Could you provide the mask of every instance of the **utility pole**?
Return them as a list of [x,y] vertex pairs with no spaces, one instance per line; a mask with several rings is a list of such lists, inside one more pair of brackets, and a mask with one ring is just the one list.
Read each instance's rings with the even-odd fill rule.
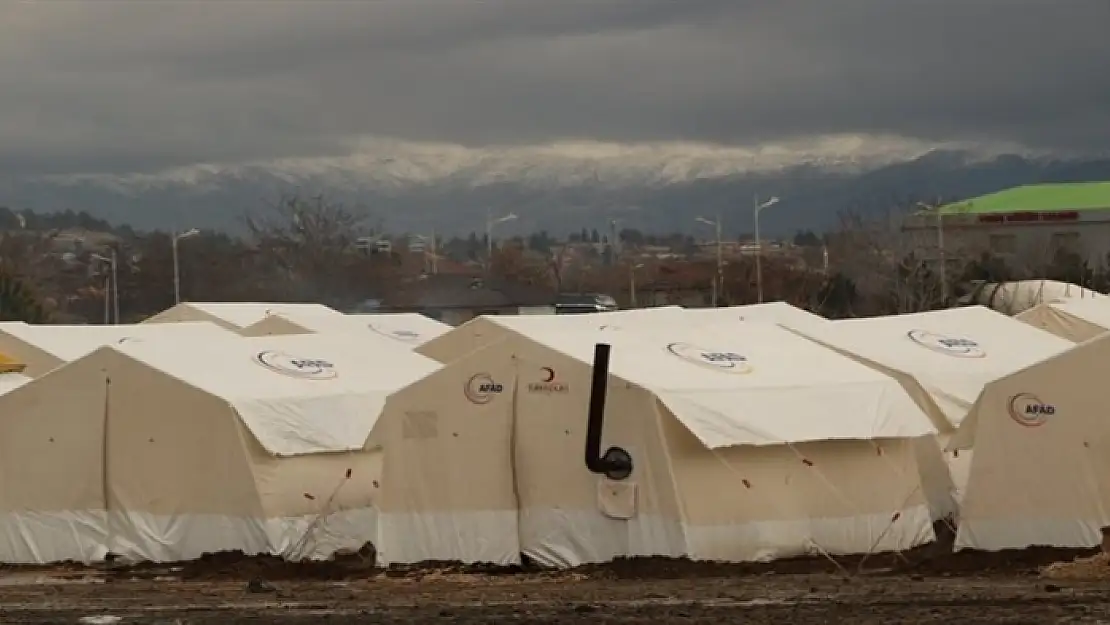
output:
[[119,301],[118,266],[116,249],[112,247],[111,256],[111,265],[113,292],[113,306],[114,320],[116,325],[120,324]]
[[759,218],[762,210],[771,206],[779,202],[779,198],[774,196],[762,203],[760,203],[758,194],[753,196],[753,214],[755,241],[757,249],[756,258],[757,298],[758,303],[764,303],[762,272],[762,261],[763,249],[760,231],[760,222]]
[[716,276],[712,283],[712,287],[711,305],[716,308],[720,300],[720,295],[724,285],[722,227],[722,219],[719,212],[716,220],[710,220],[703,217],[696,217],[695,221],[714,227],[715,231],[716,255]]
[[724,285],[724,268],[723,253],[722,230],[722,219],[719,212],[716,221],[715,231],[716,237],[716,287],[714,291],[713,306],[716,307],[722,298]]

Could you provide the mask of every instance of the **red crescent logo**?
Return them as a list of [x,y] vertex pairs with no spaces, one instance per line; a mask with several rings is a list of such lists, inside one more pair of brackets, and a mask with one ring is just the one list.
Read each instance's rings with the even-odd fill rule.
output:
[[545,375],[543,381],[544,383],[548,383],[552,382],[555,378],[555,373],[553,369],[549,367],[544,367],[541,369]]

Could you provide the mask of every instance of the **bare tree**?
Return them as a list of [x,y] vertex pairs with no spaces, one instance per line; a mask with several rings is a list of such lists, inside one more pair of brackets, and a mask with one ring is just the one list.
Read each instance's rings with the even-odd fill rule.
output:
[[387,262],[376,263],[369,253],[360,253],[355,245],[362,236],[372,239],[380,233],[367,225],[367,215],[357,213],[321,195],[306,197],[295,194],[284,196],[261,211],[247,214],[246,224],[260,255],[280,271],[291,284],[290,294],[297,299],[324,299],[334,303],[344,300],[355,300],[366,296],[366,292],[381,275],[380,266]]
[[556,292],[561,293],[563,290],[563,283],[566,266],[568,245],[558,245],[557,248],[551,250],[548,261],[549,265],[549,272],[552,278]]
[[840,228],[830,239],[829,250],[839,273],[852,280],[860,298],[864,303],[859,313],[866,315],[907,313],[931,310],[945,306],[951,299],[951,280],[942,281],[939,274],[941,261],[945,263],[945,270],[966,265],[968,260],[962,252],[955,253],[947,249],[942,255],[936,243],[927,243],[903,229],[901,217],[893,212],[881,218],[868,218],[856,212],[847,211],[840,215]]

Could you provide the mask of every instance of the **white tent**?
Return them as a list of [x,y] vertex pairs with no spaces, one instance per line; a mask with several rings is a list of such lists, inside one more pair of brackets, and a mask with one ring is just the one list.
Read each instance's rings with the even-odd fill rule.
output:
[[1063,299],[1037,305],[1015,316],[1016,319],[1076,343],[1096,337],[1110,329],[1110,299],[1103,297],[1088,297]]
[[821,325],[829,322],[825,318],[782,301],[766,303],[727,307],[707,308],[695,308],[685,309],[687,314],[692,318],[699,321],[731,322],[736,321],[745,321],[775,323],[789,327],[804,328],[814,324]]
[[147,325],[137,324],[115,325],[34,325],[21,322],[2,322],[0,326],[0,354],[25,365],[23,374],[32,377],[38,377],[64,364],[86,355],[102,346],[128,341],[156,341],[166,338],[180,337],[186,340],[201,342],[234,338],[236,335],[212,323],[198,322],[169,325]]
[[295,322],[308,322],[321,317],[342,317],[343,313],[321,304],[311,303],[268,303],[246,302],[183,302],[146,319],[141,323],[173,323],[193,321],[209,321],[230,330],[238,331],[262,320],[270,315],[280,314]]
[[[739,324],[733,333],[717,336],[677,324],[667,330],[540,326],[523,319],[491,317],[484,322],[503,325],[502,336],[392,396],[372,438],[385,446],[378,559],[385,564],[428,560],[515,563],[522,554],[546,566],[569,566],[627,556],[664,556],[743,561],[821,552],[848,553],[906,549],[933,539],[932,522],[951,513],[950,483],[929,420],[895,380],[773,325]],[[598,341],[613,345],[602,449],[617,444],[630,452],[636,465],[629,480],[615,481],[592,474],[582,465],[593,348]]]
[[280,314],[269,315],[262,320],[243,329],[241,333],[245,336],[254,336],[335,332],[373,332],[413,347],[423,344],[451,330],[450,326],[418,313],[376,313],[372,314],[351,314],[335,317],[330,315],[304,316],[295,320]]
[[941,422],[937,427],[950,431],[958,426],[982,390],[985,384],[1071,348],[1071,343],[982,306],[972,306],[933,311],[880,317],[838,320],[825,324],[794,330],[808,337],[873,366],[909,375],[920,384],[947,418],[948,424]]
[[1081,286],[1064,282],[1038,279],[1001,283],[987,283],[977,284],[973,292],[961,299],[969,303],[984,305],[1007,315],[1016,315],[1038,305],[1053,301],[1063,300],[1100,299],[1105,295]]
[[954,447],[974,449],[955,547],[994,550],[1042,545],[1064,547],[1095,547],[1102,541],[1101,528],[1110,525],[1110,422],[1106,418],[1106,393],[1102,386],[1104,369],[1110,360],[1110,335],[1105,334],[1058,355],[988,384],[950,444]]
[[451,362],[502,337],[506,331],[506,324],[511,323],[518,328],[534,328],[541,331],[554,332],[564,328],[594,329],[601,328],[616,329],[665,324],[689,325],[689,318],[686,314],[687,310],[679,306],[662,306],[658,307],[605,312],[561,315],[503,315],[479,316],[417,347],[417,352],[443,363]]
[[274,554],[289,558],[323,558],[341,549],[358,549],[375,538],[377,514],[373,507],[381,461],[380,450],[365,450],[367,438],[389,394],[435,370],[438,365],[384,338],[318,335],[300,335],[201,341],[180,336],[157,341],[128,341],[101,348],[0,397],[0,562],[96,561],[111,552],[132,560],[177,561],[226,550]]
[[[908,389],[914,381],[923,394],[911,388],[911,392],[920,397],[941,434],[937,442],[944,447],[955,428],[961,423],[985,384],[1071,348],[1069,342],[980,305],[919,313],[833,321],[824,325],[793,329],[804,335],[891,375],[900,376]],[[956,451],[945,454],[958,500],[962,498],[971,456],[971,451]]]

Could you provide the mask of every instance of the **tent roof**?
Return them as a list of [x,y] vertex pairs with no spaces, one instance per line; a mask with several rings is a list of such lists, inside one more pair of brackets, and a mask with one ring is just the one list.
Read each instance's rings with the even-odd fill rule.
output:
[[377,335],[317,334],[240,337],[229,333],[231,340],[203,341],[181,337],[166,337],[156,341],[127,341],[111,348],[194,387],[227,401],[266,450],[278,456],[362,448],[389,395],[439,368],[439,364],[413,352],[397,342]]
[[1060,312],[1077,318],[1099,327],[1110,329],[1110,299],[1101,297],[1094,298],[1089,297],[1085,298],[1071,298],[1054,301],[1047,303],[1048,306]]
[[1071,342],[982,306],[973,306],[920,313],[833,321],[823,326],[798,327],[799,332],[820,342],[887,368],[911,375],[928,391],[955,424],[962,420],[968,406],[973,403],[985,384],[1071,348]]
[[341,312],[321,304],[313,303],[276,303],[242,302],[185,302],[179,305],[186,306],[220,319],[225,322],[240,328],[244,328],[263,319],[269,314],[280,314],[298,323],[305,320],[323,316],[343,316]]
[[306,316],[293,320],[283,315],[278,315],[307,330],[314,332],[360,332],[368,330],[404,344],[414,346],[426,342],[451,330],[452,326],[437,321],[419,313],[370,313],[366,314],[348,314],[338,317],[327,315]]
[[21,322],[0,323],[0,331],[20,340],[65,362],[70,362],[88,354],[103,346],[123,341],[148,340],[166,337],[180,337],[187,341],[204,341],[210,338],[227,338],[238,336],[210,322],[190,322],[174,324],[79,325],[34,325]]
[[0,375],[0,394],[6,393],[27,383],[34,379],[20,373],[4,373]]
[[804,327],[809,324],[823,324],[829,320],[816,314],[782,301],[767,303],[715,308],[696,308],[686,309],[686,313],[699,320],[740,321],[750,321],[782,324],[791,327]]
[[710,448],[749,444],[758,445],[833,439],[868,439],[920,436],[936,432],[929,419],[896,380],[775,325],[737,324],[724,333],[677,324],[647,328],[621,327],[545,327],[512,318],[489,318],[533,341],[591,365],[596,342],[612,344],[610,373],[654,393],[694,435]]

